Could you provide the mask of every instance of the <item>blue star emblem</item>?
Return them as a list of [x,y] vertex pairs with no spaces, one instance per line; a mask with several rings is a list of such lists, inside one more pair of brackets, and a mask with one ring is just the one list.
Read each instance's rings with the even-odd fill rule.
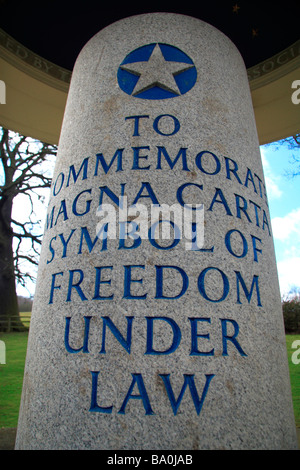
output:
[[176,97],[185,94],[195,85],[197,78],[197,73],[196,68],[191,58],[178,48],[167,44],[159,43],[152,43],[136,49],[127,55],[119,67],[117,77],[120,88],[127,94],[137,98],[157,100]]

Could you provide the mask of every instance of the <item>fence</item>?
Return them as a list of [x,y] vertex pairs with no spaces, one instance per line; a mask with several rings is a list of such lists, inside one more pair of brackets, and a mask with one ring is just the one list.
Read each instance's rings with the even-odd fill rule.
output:
[[4,327],[6,332],[10,332],[14,330],[17,326],[18,330],[24,328],[24,331],[28,330],[30,325],[31,314],[29,313],[27,314],[23,314],[19,316],[17,315],[8,317],[6,316],[0,315],[0,323],[2,331]]

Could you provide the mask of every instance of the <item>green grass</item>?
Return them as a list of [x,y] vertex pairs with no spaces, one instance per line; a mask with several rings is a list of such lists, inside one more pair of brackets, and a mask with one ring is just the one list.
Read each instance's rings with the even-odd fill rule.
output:
[[23,324],[25,327],[29,328],[31,315],[31,312],[20,312],[20,316]]
[[[0,364],[0,427],[16,427],[17,425],[22,386],[28,334],[27,331],[20,333],[0,333],[0,340],[4,341],[6,346],[6,364]],[[294,341],[300,340],[300,335],[287,335],[286,338],[287,347],[293,399],[296,426],[300,428],[300,364],[293,364],[292,360],[292,355],[296,350],[291,347]],[[300,353],[297,357],[300,358]]]
[[0,340],[5,341],[6,351],[6,364],[0,364],[0,427],[16,427],[17,425],[20,402],[22,388],[24,368],[27,344],[28,334],[27,332],[22,332],[18,333],[0,333]]

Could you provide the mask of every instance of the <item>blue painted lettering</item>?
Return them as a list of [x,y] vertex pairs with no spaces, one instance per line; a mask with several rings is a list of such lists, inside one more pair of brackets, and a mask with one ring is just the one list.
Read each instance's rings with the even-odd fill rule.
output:
[[126,265],[128,266],[124,266],[125,271],[124,276],[124,293],[123,298],[130,299],[146,299],[147,295],[148,294],[138,295],[133,295],[131,292],[131,284],[134,283],[138,283],[142,284],[143,283],[143,279],[132,279],[132,268],[138,268],[145,269],[145,265]]
[[121,183],[121,193],[120,197],[116,196],[116,194],[107,187],[109,186],[102,186],[98,189],[100,189],[99,205],[100,207],[103,203],[103,198],[104,192],[118,207],[123,208],[123,198],[125,193],[125,189],[126,183]]
[[[138,224],[136,222],[132,221],[127,221],[125,222],[119,222],[119,245],[118,249],[134,249],[140,246],[142,241],[140,237],[137,232],[139,228]],[[130,245],[126,244],[126,240],[129,238],[131,239],[131,243]],[[128,230],[128,226],[130,226],[131,230],[129,232]]]
[[[142,400],[145,410],[145,415],[153,415],[154,413],[151,407],[149,399],[144,383],[142,376],[142,374],[132,374],[133,379],[127,394],[121,407],[119,411],[117,412],[120,414],[125,414],[125,409],[130,399],[137,399]],[[134,394],[132,393],[134,389],[136,383],[139,390],[139,394]]]
[[251,200],[249,200],[249,203],[253,205],[255,213],[256,222],[256,226],[259,227],[260,227],[259,223],[259,219],[258,210],[261,210],[261,207],[257,204]]
[[139,161],[140,159],[144,159],[146,160],[148,159],[148,155],[140,155],[140,150],[150,150],[150,147],[148,146],[142,146],[140,147],[132,147],[133,151],[133,161],[132,170],[148,170],[150,167],[150,165],[141,167],[139,165]]
[[85,324],[84,333],[83,346],[77,349],[72,348],[69,343],[70,327],[71,317],[66,317],[66,323],[64,340],[66,351],[72,354],[73,353],[78,353],[80,352],[85,353],[89,353],[88,346],[89,333],[91,316],[83,316]]
[[98,405],[97,400],[98,380],[98,376],[100,372],[101,371],[90,371],[92,375],[92,384],[91,399],[91,403],[89,411],[92,412],[98,412],[108,414],[112,413],[113,406],[106,407],[100,406]]
[[140,119],[147,118],[149,118],[149,115],[137,115],[135,116],[129,116],[125,117],[125,120],[134,119],[134,131],[132,135],[133,136],[140,136],[139,131],[139,123]]
[[[153,246],[158,249],[163,250],[168,250],[173,248],[180,242],[181,238],[181,233],[179,228],[173,221],[169,220],[160,220],[156,222],[150,227],[150,228],[148,232],[148,237],[151,244]],[[174,230],[174,239],[171,245],[163,246],[159,245],[155,237],[155,232],[157,227],[163,223],[169,223],[172,227]]]
[[261,243],[262,243],[262,240],[259,238],[252,235],[251,236],[252,240],[252,244],[254,257],[254,261],[257,262],[258,262],[257,252],[258,254],[258,252],[262,253],[262,250],[257,248],[256,244],[256,240],[257,241]]
[[[215,175],[219,173],[221,168],[221,164],[217,156],[211,152],[204,150],[197,154],[196,159],[195,157],[195,162],[198,168],[204,173],[210,175]],[[202,162],[202,158],[205,154],[205,156],[210,155],[213,157],[215,168],[212,172],[207,170],[203,168]],[[210,158],[209,161],[211,160]]]
[[77,229],[72,229],[70,234],[66,241],[63,234],[59,234],[59,236],[63,245],[63,251],[62,258],[66,257],[67,255],[67,247],[70,240],[72,236],[76,230]]
[[[189,284],[188,277],[185,271],[181,268],[177,266],[169,266],[157,265],[155,266],[156,270],[156,292],[155,299],[177,299],[184,295],[187,289]],[[167,296],[163,294],[163,273],[165,269],[169,269],[174,270],[180,273],[182,280],[182,287],[180,293],[176,294],[172,296]]]
[[82,201],[78,202],[82,194],[87,193],[91,194],[92,190],[93,189],[88,189],[80,192],[75,198],[72,205],[72,211],[75,216],[82,216],[86,214],[90,211],[90,207],[91,205],[92,199],[88,199],[85,203],[86,204],[85,208],[83,212],[78,212],[77,204],[79,204],[80,205]]
[[95,287],[93,300],[97,299],[98,300],[103,299],[101,300],[106,300],[113,299],[114,295],[115,294],[107,295],[109,296],[104,296],[100,295],[100,285],[105,284],[111,285],[111,279],[107,280],[101,280],[102,271],[106,269],[113,270],[113,266],[102,266],[100,267],[95,267],[96,270]]
[[[68,302],[72,300],[71,299],[72,290],[75,289],[79,296],[82,301],[87,300],[88,300],[84,293],[83,292],[81,287],[80,286],[84,278],[84,274],[82,270],[80,269],[76,269],[72,270],[69,270],[69,280],[67,297],[66,301]],[[73,278],[75,273],[79,274],[79,278],[76,283],[75,281],[73,284]]]
[[[199,185],[194,183],[186,183],[182,185],[181,185],[177,190],[176,196],[178,201],[181,206],[187,206],[187,204],[183,199],[182,194],[184,189],[191,186],[199,188],[201,190],[203,190],[203,185]],[[198,210],[195,208],[191,207],[192,210]],[[201,202],[201,199],[200,200]]]
[[[136,197],[133,202],[133,205],[138,203],[136,202],[141,198],[150,198],[152,202],[152,204],[156,204],[159,205],[158,199],[157,198],[149,182],[142,182],[142,185]],[[145,189],[146,189],[148,193],[148,196],[147,194],[145,195],[142,194],[144,190]]]
[[49,304],[52,304],[53,302],[53,297],[55,288],[56,289],[60,290],[61,288],[60,284],[59,286],[55,286],[56,276],[61,275],[62,277],[64,273],[63,272],[59,272],[57,273],[52,274],[52,278],[50,292]]
[[53,260],[55,255],[55,251],[53,247],[52,248],[52,243],[55,239],[56,241],[56,236],[52,238],[49,243],[49,249],[52,255],[51,259],[49,260],[47,260],[47,264],[49,264]]
[[[248,251],[248,246],[247,241],[243,234],[238,230],[237,229],[233,229],[229,231],[228,231],[225,236],[225,244],[228,251],[234,256],[238,258],[242,258],[245,257]],[[231,241],[231,235],[236,233],[240,235],[242,241],[243,247],[241,254],[237,254],[232,248]]]
[[233,215],[230,210],[229,206],[223,193],[221,189],[219,188],[215,188],[215,194],[213,198],[210,206],[208,210],[209,211],[213,211],[213,208],[215,203],[222,204],[224,207],[227,214],[227,215],[231,216]]
[[[179,327],[175,321],[171,318],[167,317],[145,317],[147,322],[147,335],[146,350],[145,354],[154,355],[164,355],[173,353],[179,345],[181,340],[181,331]],[[167,323],[171,326],[173,334],[172,344],[168,349],[161,351],[155,350],[153,347],[153,321],[163,321]],[[161,331],[162,326],[159,330]]]
[[117,167],[116,172],[121,171],[123,171],[122,166],[122,159],[124,148],[120,148],[122,149],[117,149],[109,164],[107,164],[105,159],[102,153],[100,153],[96,154],[97,159],[95,169],[94,176],[98,176],[98,168],[100,162],[105,173],[106,174],[107,174],[115,160],[117,159]]
[[106,354],[105,344],[106,338],[106,327],[108,327],[114,336],[124,349],[125,349],[129,355],[131,351],[132,329],[132,324],[134,317],[130,316],[126,317],[127,323],[127,335],[126,340],[122,335],[118,329],[114,324],[109,317],[101,317],[103,321],[102,340],[102,344],[101,349],[99,353],[102,354]]
[[[157,116],[153,123],[153,127],[155,131],[156,132],[161,135],[166,136],[170,136],[176,134],[180,129],[180,124],[178,119],[174,116],[168,114],[165,114]],[[173,131],[169,132],[162,132],[158,125],[162,118],[171,118],[171,120],[173,120],[174,127]]]
[[[220,319],[222,328],[222,337],[223,351],[222,355],[224,356],[228,356],[227,343],[229,341],[234,345],[240,354],[242,356],[246,356],[248,355],[244,352],[236,338],[238,335],[239,331],[239,327],[238,323],[234,320],[228,319]],[[227,324],[229,323],[234,326],[234,331],[233,335],[229,336],[227,329]]]
[[[245,198],[239,195],[235,194],[236,202],[236,207],[237,217],[240,218],[241,218],[241,211],[243,212],[250,223],[252,222],[247,212],[247,202]],[[243,202],[243,206],[241,206],[241,202]]]
[[[63,173],[59,173],[59,175],[57,177],[53,186],[53,194],[54,196],[58,195],[63,186],[64,180],[64,175]],[[60,179],[60,184],[58,188],[57,187],[58,182]]]
[[[237,173],[238,171],[238,165],[235,161],[228,157],[224,157],[225,161],[226,173],[226,178],[230,180],[231,180],[231,173],[233,174],[238,182],[238,183],[242,185],[242,182],[240,178]],[[230,163],[234,164],[233,165],[233,168],[230,168]]]
[[254,286],[256,287],[257,299],[257,306],[261,307],[262,306],[260,298],[260,294],[258,282],[259,277],[258,275],[254,275],[252,281],[251,287],[249,291],[241,274],[239,271],[235,271],[236,275],[236,280],[237,298],[237,302],[238,304],[242,304],[241,300],[240,299],[240,284],[242,287],[247,300],[249,304],[254,290]]
[[[213,267],[206,267],[200,274],[198,278],[198,288],[201,295],[208,301],[217,303],[222,301],[225,300],[229,292],[229,282],[227,276],[219,268]],[[209,271],[216,271],[221,274],[222,282],[223,283],[217,282],[216,285],[223,285],[223,290],[222,295],[219,297],[221,298],[213,299],[207,295],[205,287],[205,277]]]
[[[87,227],[81,227],[81,234],[79,246],[78,254],[82,254],[83,242],[84,239],[86,243],[90,254],[99,239],[102,239],[102,246],[101,251],[106,251],[107,249],[107,239],[108,223],[101,227],[101,229],[97,234],[93,242],[91,238],[88,230]],[[103,236],[101,236],[101,235],[103,231]]]
[[158,146],[157,165],[156,169],[162,169],[161,166],[161,156],[163,155],[168,164],[171,169],[173,169],[180,157],[182,157],[182,170],[186,171],[190,171],[188,168],[187,163],[187,159],[186,152],[187,148],[180,148],[180,149],[177,155],[174,160],[171,159],[165,147]]
[[198,348],[198,338],[204,338],[208,340],[210,339],[210,337],[209,333],[205,334],[199,334],[197,330],[198,324],[198,322],[206,322],[211,323],[211,319],[209,318],[189,318],[191,325],[191,350],[190,355],[193,356],[213,356],[214,354],[214,348],[209,351],[199,351]]
[[69,169],[69,173],[67,182],[66,187],[68,187],[70,183],[71,174],[73,176],[73,180],[75,184],[77,180],[82,170],[83,170],[83,174],[82,179],[83,180],[87,179],[88,165],[89,157],[88,157],[83,160],[83,161],[77,174],[76,174],[75,170],[74,165],[71,165]]
[[253,187],[255,193],[257,193],[257,191],[254,180],[251,170],[248,167],[245,181],[245,187],[248,187],[248,182],[250,181],[252,183]]
[[168,396],[174,415],[176,415],[187,387],[188,386],[190,390],[191,396],[198,416],[199,415],[203,406],[209,387],[211,381],[215,374],[209,374],[205,375],[206,381],[202,394],[200,399],[194,382],[194,375],[184,374],[184,382],[181,391],[176,401],[173,390],[171,385],[170,378],[170,374],[159,374],[163,381],[167,392]]
[[264,231],[265,225],[267,226],[269,235],[271,236],[271,233],[268,220],[267,216],[265,211],[263,209],[263,223],[262,228]]
[[[63,213],[64,221],[68,220],[67,210],[66,205],[66,201],[64,200],[62,200],[60,206],[56,219],[54,226],[55,225],[56,225],[58,221],[59,216]],[[52,225],[51,226],[52,228]]]

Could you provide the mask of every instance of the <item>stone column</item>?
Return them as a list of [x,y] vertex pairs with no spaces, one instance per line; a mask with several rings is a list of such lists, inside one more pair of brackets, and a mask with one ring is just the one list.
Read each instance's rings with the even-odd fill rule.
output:
[[[245,66],[239,52],[227,37],[210,25],[190,17],[165,12],[132,17],[116,22],[95,35],[81,51],[74,69],[61,134],[46,224],[31,324],[16,449],[291,449],[297,448],[288,369],[284,330],[269,211],[253,110]],[[158,208],[167,210],[159,217]]]

